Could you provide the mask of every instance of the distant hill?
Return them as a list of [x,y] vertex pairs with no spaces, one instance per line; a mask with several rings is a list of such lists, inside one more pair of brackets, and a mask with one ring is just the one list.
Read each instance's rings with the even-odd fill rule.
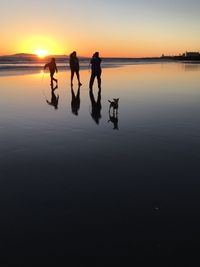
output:
[[16,53],[18,54],[8,55],[0,56],[0,62],[3,63],[7,64],[12,63],[31,63],[29,62],[43,63],[47,61],[51,58],[53,57],[57,59],[57,62],[65,62],[68,57],[69,56],[63,55],[49,55],[43,58],[39,58],[38,56],[34,54],[24,53]]
[[38,57],[34,54],[24,53],[18,53],[16,54],[8,56],[10,57]]

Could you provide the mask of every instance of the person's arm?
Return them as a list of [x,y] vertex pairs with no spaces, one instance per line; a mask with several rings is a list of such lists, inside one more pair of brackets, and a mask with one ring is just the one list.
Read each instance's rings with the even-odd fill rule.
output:
[[93,62],[93,57],[90,61],[89,66],[90,67],[91,66]]
[[55,67],[56,73],[58,72],[57,65],[55,63]]

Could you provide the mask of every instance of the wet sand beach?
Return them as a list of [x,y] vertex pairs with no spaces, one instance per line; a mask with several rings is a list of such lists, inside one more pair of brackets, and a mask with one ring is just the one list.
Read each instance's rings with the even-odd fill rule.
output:
[[[53,263],[71,256],[76,256],[76,261],[85,262],[79,257],[96,256],[94,262],[104,267],[105,261],[102,257],[109,256],[117,266],[119,256],[131,257],[132,267],[138,257],[142,262],[149,258],[154,258],[159,261],[160,266],[165,266],[165,257],[169,259],[174,255],[181,257],[191,255],[199,246],[200,200],[199,195],[200,177],[199,164],[200,140],[200,69],[198,64],[170,63],[127,65],[104,68],[102,75],[102,90],[98,92],[96,80],[93,89],[93,96],[96,102],[98,97],[100,104],[96,108],[92,105],[88,87],[90,72],[86,69],[80,71],[81,78],[80,97],[76,102],[72,102],[69,70],[60,70],[58,74],[58,88],[51,92],[49,74],[38,71],[31,72],[3,70],[0,75],[1,92],[0,103],[0,139],[1,143],[0,164],[0,201],[1,205],[0,222],[0,241],[1,253],[7,257],[7,263],[31,264],[37,257],[41,263]],[[119,97],[118,116],[109,115],[109,101]],[[73,89],[76,96],[78,88],[75,78]]]

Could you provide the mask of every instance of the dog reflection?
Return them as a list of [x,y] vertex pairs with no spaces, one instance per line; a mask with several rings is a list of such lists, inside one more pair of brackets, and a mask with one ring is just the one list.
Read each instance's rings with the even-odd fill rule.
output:
[[78,112],[80,108],[80,86],[79,84],[76,96],[73,89],[73,86],[71,86],[71,93],[72,97],[71,102],[71,110],[74,115],[78,116]]
[[99,122],[101,118],[101,89],[99,89],[98,92],[97,100],[95,100],[93,92],[93,90],[90,90],[89,95],[90,95],[91,107],[91,111],[90,113],[92,117],[96,123],[97,124],[99,124]]
[[54,107],[55,109],[59,109],[58,108],[59,95],[56,96],[54,91],[58,88],[57,84],[54,88],[52,83],[51,85],[51,101],[48,101],[46,98],[46,102],[50,105]]
[[115,130],[119,130],[118,123],[118,112],[119,102],[119,98],[115,99],[113,99],[113,101],[108,100],[109,104],[110,102],[109,111],[109,118],[108,122],[112,122],[114,127],[112,128]]
[[112,128],[115,130],[119,130],[118,123],[118,113],[114,112],[113,111],[111,115],[111,113],[109,110],[109,118],[108,123],[111,122],[112,122],[114,127]]

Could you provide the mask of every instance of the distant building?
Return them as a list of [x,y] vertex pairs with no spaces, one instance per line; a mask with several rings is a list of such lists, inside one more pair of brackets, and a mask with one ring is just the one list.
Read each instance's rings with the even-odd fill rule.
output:
[[200,52],[187,52],[185,53],[173,56],[165,56],[163,53],[162,56],[159,58],[163,59],[176,60],[185,60],[200,61]]
[[191,58],[193,58],[200,57],[200,53],[198,52],[186,52],[185,56],[186,54],[186,57]]

